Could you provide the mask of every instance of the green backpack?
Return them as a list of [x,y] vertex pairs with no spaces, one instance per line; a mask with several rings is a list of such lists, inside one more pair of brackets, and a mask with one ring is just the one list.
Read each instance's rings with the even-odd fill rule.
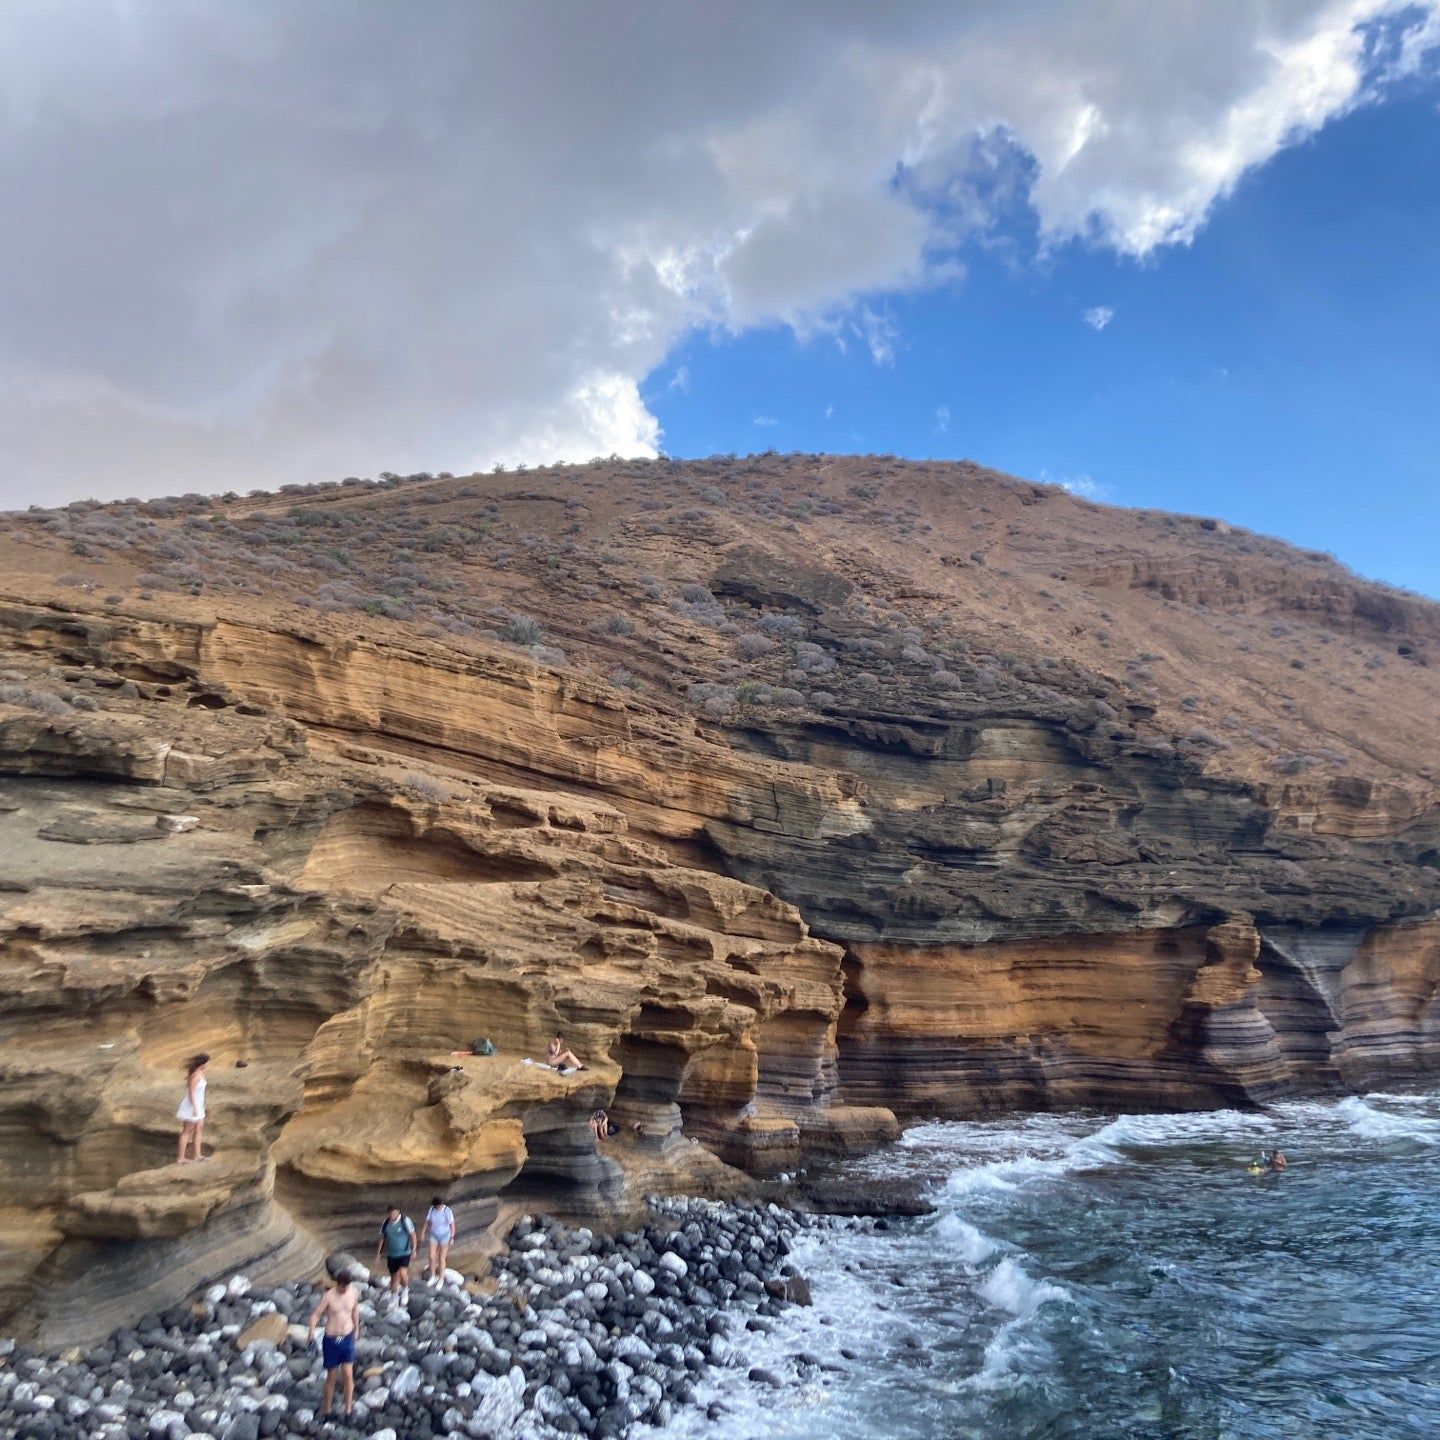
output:
[[472,1053],[476,1056],[492,1056],[496,1053],[494,1044],[489,1038],[475,1040],[472,1045]]

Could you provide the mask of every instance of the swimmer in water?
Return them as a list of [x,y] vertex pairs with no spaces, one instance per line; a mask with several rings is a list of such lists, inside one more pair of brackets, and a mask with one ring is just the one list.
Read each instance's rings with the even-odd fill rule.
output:
[[1281,1173],[1286,1169],[1288,1163],[1286,1157],[1280,1150],[1276,1149],[1268,1158],[1268,1168],[1273,1173]]

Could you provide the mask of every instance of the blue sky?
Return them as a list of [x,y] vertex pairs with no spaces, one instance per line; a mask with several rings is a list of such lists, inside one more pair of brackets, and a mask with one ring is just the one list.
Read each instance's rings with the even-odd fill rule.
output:
[[[1000,248],[968,250],[963,282],[923,292],[868,298],[892,337],[893,361],[878,365],[860,334],[802,340],[780,325],[735,336],[714,330],[694,335],[649,376],[641,392],[663,427],[666,452],[680,456],[759,449],[892,452],[915,457],[968,457],[1024,476],[1087,483],[1109,502],[1208,514],[1333,553],[1362,574],[1440,595],[1440,111],[1432,88],[1339,119],[1243,178],[1189,245],[1162,247],[1140,262],[1072,241],[1042,260],[1022,215],[1011,219]],[[1096,306],[1114,311],[1102,330],[1083,319]]]

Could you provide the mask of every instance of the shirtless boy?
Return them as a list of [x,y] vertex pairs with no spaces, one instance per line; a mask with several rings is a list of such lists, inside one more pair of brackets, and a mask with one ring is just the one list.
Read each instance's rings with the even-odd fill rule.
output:
[[321,1415],[329,1415],[333,1397],[337,1370],[343,1373],[344,1414],[348,1417],[352,1414],[354,1393],[353,1366],[355,1348],[360,1332],[359,1294],[349,1275],[343,1272],[324,1294],[310,1317],[307,1343],[313,1340],[316,1324],[324,1317],[325,1326],[322,1347],[325,1378]]

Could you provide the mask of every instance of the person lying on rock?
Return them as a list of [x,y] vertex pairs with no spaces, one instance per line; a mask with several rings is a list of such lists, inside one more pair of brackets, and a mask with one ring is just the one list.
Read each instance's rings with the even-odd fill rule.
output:
[[193,1142],[193,1160],[199,1162],[208,1159],[202,1152],[202,1139],[206,1114],[205,1092],[207,1084],[205,1071],[211,1056],[201,1052],[191,1057],[186,1066],[187,1078],[185,1094],[175,1116],[182,1123],[178,1143],[177,1163],[183,1165],[190,1162],[187,1152]]
[[390,1274],[390,1293],[402,1304],[408,1304],[409,1274],[417,1235],[412,1220],[403,1214],[400,1206],[392,1203],[387,1209],[386,1217],[381,1226],[374,1262],[377,1267],[383,1250]]
[[556,1034],[547,1047],[547,1063],[562,1072],[568,1069],[581,1070],[586,1068],[565,1045],[561,1035]]
[[456,1224],[453,1212],[440,1196],[434,1196],[423,1223],[421,1238],[423,1244],[428,1241],[428,1284],[434,1289],[443,1285],[449,1250],[456,1234]]
[[349,1274],[342,1271],[323,1295],[310,1316],[307,1344],[313,1343],[316,1325],[323,1318],[325,1327],[322,1342],[322,1354],[325,1376],[321,1415],[326,1417],[331,1409],[337,1372],[342,1374],[344,1414],[348,1417],[352,1414],[354,1393],[353,1362],[361,1325],[358,1291]]

